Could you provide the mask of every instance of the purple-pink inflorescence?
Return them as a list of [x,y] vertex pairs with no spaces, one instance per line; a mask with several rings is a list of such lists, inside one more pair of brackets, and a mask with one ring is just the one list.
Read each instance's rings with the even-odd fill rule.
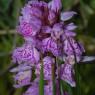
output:
[[[83,48],[82,44],[81,44],[75,40],[76,33],[74,33],[74,30],[78,27],[73,23],[69,23],[68,20],[70,20],[75,14],[76,16],[76,12],[71,11],[65,12],[61,12],[61,6],[62,8],[61,1],[62,0],[52,0],[51,2],[47,3],[43,1],[33,0],[31,0],[26,4],[24,8],[22,8],[21,15],[19,19],[19,23],[17,27],[17,32],[24,38],[25,42],[21,47],[16,48],[13,52],[12,58],[14,63],[18,65],[18,66],[12,69],[11,72],[15,73],[13,77],[15,82],[14,87],[18,88],[21,87],[25,86],[29,86],[28,90],[22,95],[39,95],[39,83],[40,75],[41,63],[43,63],[43,67],[44,79],[46,82],[45,86],[44,87],[44,94],[47,95],[53,95],[52,86],[52,69],[53,65],[55,67],[54,71],[55,75],[55,78],[56,82],[59,78],[58,77],[63,80],[69,84],[73,87],[76,85],[74,77],[75,72],[74,71],[74,64],[77,62],[77,63],[81,61],[83,52],[85,52],[84,48]],[[56,64],[60,64],[55,60],[57,59],[63,62],[60,65],[60,71],[61,72],[57,73],[58,65]],[[35,74],[35,78],[32,78],[33,74]],[[65,22],[66,20],[66,24]],[[76,62],[75,61],[76,58]],[[60,77],[59,75],[60,73]]]

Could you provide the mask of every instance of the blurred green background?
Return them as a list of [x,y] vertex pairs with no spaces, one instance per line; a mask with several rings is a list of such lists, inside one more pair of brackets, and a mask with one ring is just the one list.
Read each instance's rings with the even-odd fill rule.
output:
[[[19,46],[22,42],[23,41],[21,37],[16,34],[15,29],[16,26],[18,22],[18,17],[20,14],[20,10],[23,5],[28,1],[26,0],[0,0],[0,95],[21,95],[22,91],[22,89],[15,89],[11,86],[13,85],[12,74],[6,69],[10,68],[9,66],[11,63],[11,53],[13,49],[17,46]],[[78,36],[76,37],[84,44],[86,51],[86,55],[95,55],[95,0],[62,0],[63,8],[64,11],[68,10],[72,10],[77,12],[78,13],[76,17],[72,19],[78,26],[78,29],[74,32],[77,32]],[[84,95],[95,95],[95,62],[89,62],[91,63],[83,64],[79,65],[79,72],[81,76],[80,80],[81,94]],[[48,1],[50,0],[46,0],[44,1]]]

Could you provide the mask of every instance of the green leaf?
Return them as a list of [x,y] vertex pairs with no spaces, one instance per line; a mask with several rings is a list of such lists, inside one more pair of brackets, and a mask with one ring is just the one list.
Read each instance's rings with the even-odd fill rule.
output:
[[13,5],[13,11],[12,16],[15,21],[14,25],[15,27],[18,21],[18,18],[20,14],[20,10],[22,6],[21,0],[14,0]]
[[76,0],[62,0],[63,8],[64,10],[68,10],[72,8],[73,4],[74,5]]
[[44,95],[44,80],[43,67],[43,62],[41,65],[40,75],[39,88],[39,95]]
[[17,89],[14,94],[15,95],[21,95],[22,93],[22,88]]
[[90,0],[90,5],[95,11],[95,0]]
[[[88,32],[88,36],[90,36],[94,38],[95,38],[95,14],[93,15],[91,15],[88,21],[87,30]],[[90,39],[90,41],[91,41],[91,40]]]
[[81,95],[81,90],[80,85],[80,81],[79,68],[77,62],[75,65],[75,72],[76,84],[76,95]]
[[3,11],[7,11],[10,4],[12,0],[0,0],[0,7]]
[[64,95],[64,88],[62,80],[61,79],[60,83],[61,88],[60,86],[61,89],[61,95]]
[[3,78],[0,78],[0,95],[8,95],[8,90],[6,86],[6,81],[4,80],[4,76]]
[[[62,79],[61,81],[61,88],[64,92],[65,91],[69,93],[69,95],[73,95],[72,87],[64,81]],[[63,94],[62,93],[62,95],[63,95]]]
[[82,18],[83,19],[84,27],[87,27],[88,21],[90,17],[90,16],[94,14],[94,10],[87,4],[82,0],[80,0],[80,10]]
[[94,13],[93,9],[87,4],[82,1],[84,0],[80,0],[81,7],[82,9],[86,14],[91,15]]
[[56,84],[54,79],[53,82],[53,95],[56,95]]

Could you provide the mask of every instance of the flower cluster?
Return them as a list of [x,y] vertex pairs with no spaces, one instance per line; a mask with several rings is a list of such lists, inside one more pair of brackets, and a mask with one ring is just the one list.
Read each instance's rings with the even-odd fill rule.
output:
[[[62,8],[61,1],[62,0],[52,0],[51,2],[47,3],[43,1],[34,0],[31,0],[26,4],[24,8],[22,8],[21,15],[19,19],[19,23],[17,27],[17,32],[24,38],[25,42],[23,46],[21,47],[16,48],[13,52],[13,54],[12,58],[14,63],[18,65],[18,66],[12,69],[11,72],[15,73],[13,77],[15,82],[14,87],[18,88],[21,87],[26,86],[30,86],[26,92],[22,95],[39,95],[39,87],[38,89],[40,74],[41,64],[43,64],[43,67],[44,79],[47,83],[44,86],[44,91],[45,95],[52,95],[52,69],[53,65],[55,67],[54,71],[55,75],[55,80],[57,81],[59,77],[63,80],[69,84],[73,87],[76,85],[74,77],[74,64],[81,61],[83,52],[85,51],[81,43],[77,42],[75,39],[76,33],[74,33],[74,30],[78,27],[73,23],[69,23],[68,20],[70,20],[75,14],[76,16],[76,12],[73,11],[61,12],[61,6]],[[63,63],[64,64],[60,64],[60,72],[58,72],[58,61],[55,60],[58,59],[62,61]],[[37,77],[33,78],[32,78],[33,74]],[[34,71],[36,72],[33,73],[33,70]]]

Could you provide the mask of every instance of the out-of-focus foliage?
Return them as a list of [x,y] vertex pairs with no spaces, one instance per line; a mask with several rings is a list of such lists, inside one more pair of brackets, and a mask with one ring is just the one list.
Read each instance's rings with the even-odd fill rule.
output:
[[[21,7],[29,0],[0,0],[0,95],[21,95],[23,89],[15,89],[11,86],[13,85],[12,76],[7,70],[6,72],[6,67],[7,69],[10,63],[11,65],[11,53],[13,49],[16,45],[18,46],[23,42],[22,38],[15,33],[15,29],[16,25],[18,22],[18,15],[19,17]],[[86,50],[86,54],[89,55],[95,55],[95,0],[62,0],[63,8],[64,11],[71,10],[73,10],[77,12],[77,16],[72,20],[78,25],[78,29],[76,31],[78,34],[78,38],[84,45]],[[91,64],[83,65],[79,65],[79,72],[81,77],[80,78],[80,84],[82,95],[95,95],[95,84],[94,86],[95,80],[95,76],[94,78],[95,70],[95,62],[91,62]],[[45,0],[46,2],[51,1],[49,0]],[[74,87],[73,90],[74,92]]]

